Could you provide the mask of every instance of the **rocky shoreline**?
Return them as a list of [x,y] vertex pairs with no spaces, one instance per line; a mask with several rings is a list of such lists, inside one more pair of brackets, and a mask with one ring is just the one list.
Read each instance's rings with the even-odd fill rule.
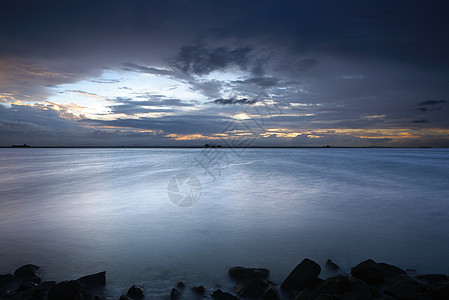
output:
[[[350,274],[342,273],[323,279],[319,278],[321,271],[321,266],[315,262],[306,258],[297,265],[279,285],[269,280],[269,270],[262,268],[232,267],[228,272],[229,277],[235,282],[233,290],[228,292],[218,289],[208,289],[200,285],[188,288],[183,282],[177,282],[166,298],[172,300],[191,299],[193,294],[195,299],[210,298],[217,300],[260,299],[269,300],[287,299],[300,300],[362,300],[366,299],[407,300],[449,300],[449,277],[444,274],[428,274],[416,275],[416,271],[411,269],[403,270],[398,267],[385,263],[378,263],[370,259],[362,262],[352,268]],[[81,277],[75,280],[67,280],[58,283],[54,281],[43,281],[39,275],[40,268],[36,265],[28,264],[19,268],[12,274],[0,275],[0,299],[29,300],[89,300],[106,299],[102,296],[106,283],[106,271]],[[152,295],[147,295],[143,286],[133,285],[128,289],[126,294],[121,295],[119,300],[153,299]],[[324,266],[337,273],[341,268],[329,259]]]

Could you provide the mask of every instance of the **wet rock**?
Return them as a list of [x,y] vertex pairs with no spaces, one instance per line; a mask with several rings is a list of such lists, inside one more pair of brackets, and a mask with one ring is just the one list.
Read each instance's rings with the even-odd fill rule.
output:
[[266,289],[264,293],[263,294],[260,299],[265,299],[269,300],[270,299],[275,300],[279,300],[280,298],[277,290],[276,287],[270,284]]
[[126,295],[122,294],[119,299],[120,300],[133,300],[131,298]]
[[220,289],[218,289],[214,291],[211,296],[214,300],[238,300],[240,299],[230,293],[224,292]]
[[382,296],[382,294],[379,286],[372,285],[368,285],[369,288],[371,293],[375,299],[383,297]]
[[105,271],[85,276],[82,277],[78,279],[76,279],[85,285],[86,289],[90,289],[100,287],[105,285],[106,284],[106,280]]
[[87,298],[87,294],[84,285],[80,282],[76,280],[70,281],[64,281],[54,285],[49,288],[47,299],[50,300],[61,300],[82,299]]
[[27,264],[17,269],[14,273],[14,279],[17,281],[21,282],[28,281],[32,281],[38,283],[42,280],[41,279],[38,275],[38,270],[39,272],[40,267],[32,264]]
[[355,278],[359,278],[367,283],[378,283],[383,281],[384,277],[381,267],[374,261],[371,259],[369,259],[363,262],[362,262],[356,266],[351,269],[351,273]]
[[172,288],[170,295],[170,300],[176,300],[180,297],[181,293],[175,288]]
[[420,280],[425,280],[429,282],[431,284],[436,282],[441,281],[448,279],[448,278],[446,275],[442,274],[427,274],[423,275],[419,275],[414,277]]
[[321,271],[321,267],[318,264],[311,260],[306,258],[299,264],[295,268],[287,277],[284,281],[281,286],[282,289],[289,290],[294,289],[298,291],[301,291],[313,285]]
[[[350,293],[352,293],[356,294],[360,296],[360,299],[363,299],[370,300],[374,298],[370,288],[363,280],[355,278],[351,283],[351,286],[349,290]],[[380,298],[381,297],[380,290],[377,294],[378,298]],[[345,296],[347,297],[342,299],[350,299],[348,295]]]
[[138,285],[134,285],[130,287],[127,292],[127,296],[133,299],[140,299],[144,297],[144,289],[142,286]]
[[177,281],[176,287],[179,289],[184,289],[186,287],[184,283],[180,281],[178,283]]
[[336,294],[343,293],[347,291],[348,291],[351,286],[348,276],[341,274],[334,276],[326,279],[315,287],[312,296],[313,299],[319,296],[319,295],[328,294]]
[[237,281],[243,280],[246,279],[252,279],[259,278],[266,279],[269,275],[269,270],[268,270],[264,268],[248,268],[237,266],[239,267],[234,267],[230,269],[229,269],[228,273],[231,278]]
[[323,294],[319,296],[314,299],[315,300],[334,300],[334,297],[332,295],[328,294]]
[[328,259],[326,262],[326,266],[329,270],[336,271],[340,269],[338,265],[334,263],[331,259]]
[[237,294],[238,295],[242,297],[249,297],[247,298],[259,297],[263,295],[270,284],[266,281],[260,278],[259,278],[254,279],[242,280],[235,285],[234,290]]
[[424,296],[425,292],[424,287],[420,286],[418,281],[411,279],[405,279],[397,282],[389,286],[384,290],[384,294],[392,296],[400,300],[405,300],[420,299]]
[[396,282],[395,279],[399,275],[406,275],[408,276],[405,271],[398,267],[385,263],[380,263],[376,264],[378,265],[382,273],[383,273],[384,279],[385,280],[390,283],[395,282]]
[[47,292],[52,286],[56,284],[56,282],[54,281],[45,281],[40,283],[39,283],[37,287],[38,290],[39,288],[39,290]]
[[[343,292],[345,293],[333,295],[335,297],[332,299],[341,300],[364,300],[366,299],[362,296],[356,293],[349,291],[347,292]],[[369,298],[367,299],[373,299],[371,298],[373,297]]]
[[203,286],[199,285],[201,286],[198,286],[191,288],[192,291],[196,293],[201,295],[205,294],[206,290]]
[[9,274],[4,274],[6,275],[0,275],[0,290],[5,286],[6,286],[12,283],[14,279],[13,275]]
[[406,273],[411,276],[415,276],[417,273],[416,269],[406,269]]
[[428,294],[432,297],[433,300],[438,300],[449,299],[449,279],[441,281],[439,281],[431,284],[427,289]]

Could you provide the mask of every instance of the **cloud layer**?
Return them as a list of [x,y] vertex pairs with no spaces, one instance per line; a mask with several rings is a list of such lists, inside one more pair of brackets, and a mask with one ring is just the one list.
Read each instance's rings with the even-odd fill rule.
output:
[[[449,146],[449,122],[447,117],[449,86],[449,47],[447,14],[449,6],[446,1],[351,1],[265,1],[120,1],[116,0],[88,2],[6,0],[0,3],[0,146],[16,143],[39,145],[196,145],[230,135],[237,136],[258,135],[254,145],[287,146],[415,146],[423,145]],[[227,130],[230,124],[237,124],[243,129]]]

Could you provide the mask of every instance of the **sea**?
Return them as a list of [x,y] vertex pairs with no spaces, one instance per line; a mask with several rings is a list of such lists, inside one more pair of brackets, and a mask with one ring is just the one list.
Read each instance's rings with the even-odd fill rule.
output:
[[233,266],[262,267],[270,270],[270,280],[279,285],[293,268],[306,257],[321,264],[323,278],[334,274],[325,267],[329,258],[341,267],[340,272],[350,272],[351,267],[368,258],[424,273],[449,273],[449,149],[419,148],[242,148],[235,149],[206,148],[0,148],[0,274],[12,273],[19,266],[30,263],[40,266],[42,279],[60,281],[106,270],[107,283],[103,296],[115,300],[133,284],[142,285],[151,299],[168,299],[171,289],[179,280],[186,284],[186,299],[190,287],[203,285],[209,294],[217,288],[232,292],[233,282],[228,278],[227,270]]

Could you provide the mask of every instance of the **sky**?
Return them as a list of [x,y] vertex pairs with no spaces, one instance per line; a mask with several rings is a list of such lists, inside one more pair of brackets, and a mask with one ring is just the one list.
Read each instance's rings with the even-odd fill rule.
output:
[[35,146],[200,146],[208,142],[230,146],[341,146],[413,147],[418,146],[449,147],[449,3],[445,1],[365,0],[228,1],[205,0],[149,1],[137,0],[77,1],[1,0],[0,5],[0,146],[25,143]]

